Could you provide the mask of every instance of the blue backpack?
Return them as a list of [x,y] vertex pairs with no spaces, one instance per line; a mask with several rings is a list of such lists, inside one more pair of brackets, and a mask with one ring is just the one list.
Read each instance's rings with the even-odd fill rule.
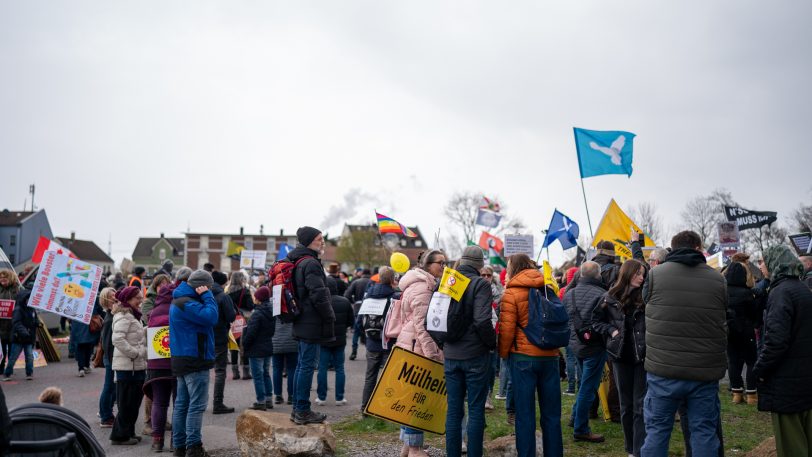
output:
[[529,290],[528,311],[528,323],[526,327],[519,326],[529,341],[536,346],[542,349],[555,349],[567,346],[570,338],[569,317],[566,308],[554,293],[547,293],[546,286],[544,291],[533,288]]

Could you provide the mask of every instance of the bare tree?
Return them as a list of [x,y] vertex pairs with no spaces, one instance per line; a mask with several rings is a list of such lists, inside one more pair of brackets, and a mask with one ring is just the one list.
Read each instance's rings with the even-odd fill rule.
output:
[[742,231],[740,237],[743,250],[748,253],[761,252],[770,247],[785,243],[787,236],[787,230],[776,223],[759,227],[755,229],[750,229]]
[[495,235],[500,237],[505,234],[523,233],[527,230],[527,226],[521,218],[517,217],[512,217],[504,216],[498,228],[492,233]]
[[681,214],[683,221],[687,228],[699,234],[704,246],[710,245],[717,237],[717,229],[718,223],[723,221],[725,215],[719,212],[719,205],[712,197],[704,196],[700,196],[688,201],[684,209]]
[[640,202],[637,206],[630,208],[628,212],[629,216],[641,229],[647,233],[656,244],[659,244],[663,235],[663,227],[662,217],[658,214],[656,204],[651,202]]
[[459,192],[453,194],[444,209],[444,214],[454,226],[461,230],[466,240],[470,241],[474,240],[476,229],[476,221],[478,208],[481,200],[481,193],[471,192]]
[[800,232],[812,232],[812,205],[804,205],[802,202],[793,212],[791,217],[796,229]]
[[338,245],[336,254],[338,262],[351,264],[355,266],[366,266],[371,268],[377,265],[382,265],[386,263],[387,256],[378,236],[376,227],[372,226],[368,229],[363,228],[351,231],[349,235],[341,238]]

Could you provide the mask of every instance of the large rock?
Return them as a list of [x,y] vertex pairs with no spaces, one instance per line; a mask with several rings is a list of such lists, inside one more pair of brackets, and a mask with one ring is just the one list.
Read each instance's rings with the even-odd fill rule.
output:
[[764,441],[755,448],[746,454],[746,457],[777,457],[777,452],[775,438],[771,437]]
[[[507,435],[485,443],[484,449],[485,453],[488,457],[515,457],[517,454],[515,439],[516,439],[515,435]],[[537,430],[536,433],[536,456],[543,456],[542,437],[541,432]]]
[[236,423],[237,441],[242,455],[247,456],[288,457],[286,456],[307,457],[334,456],[336,449],[336,438],[329,424],[319,424],[297,425],[290,421],[289,414],[248,410],[239,415]]

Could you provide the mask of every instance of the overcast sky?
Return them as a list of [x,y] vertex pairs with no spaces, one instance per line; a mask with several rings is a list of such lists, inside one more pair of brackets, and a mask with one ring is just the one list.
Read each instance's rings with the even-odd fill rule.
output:
[[809,133],[812,116],[812,2],[729,2],[683,1],[472,2],[395,1],[287,2],[160,2],[8,1],[0,3],[0,208],[21,209],[31,182],[37,185],[36,206],[46,209],[55,235],[92,239],[105,249],[111,235],[114,259],[130,257],[138,236],[179,236],[189,228],[196,232],[258,232],[294,231],[299,225],[315,225],[337,236],[343,222],[372,222],[374,208],[407,224],[420,226],[430,243],[439,227],[447,234],[442,208],[454,191],[478,191],[497,196],[536,232],[546,227],[555,206],[588,230],[571,127],[635,132],[633,176],[598,176],[584,181],[594,227],[612,196],[625,208],[646,200],[656,203],[669,229],[679,227],[679,214],[688,198],[725,186],[745,208],[778,211],[780,220],[810,195]]

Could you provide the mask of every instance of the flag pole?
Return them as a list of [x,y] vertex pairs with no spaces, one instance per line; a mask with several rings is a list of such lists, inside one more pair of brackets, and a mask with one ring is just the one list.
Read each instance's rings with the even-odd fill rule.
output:
[[578,137],[578,128],[573,127],[573,131],[574,135],[576,150],[576,155],[578,159],[579,171],[583,196],[584,200],[590,233],[590,237],[594,239],[594,235],[591,224],[591,219],[589,213],[585,192],[585,189],[583,181],[583,169],[581,161],[581,156],[579,148]]
[[590,231],[590,237],[594,239],[594,234],[592,228],[587,201],[585,193],[585,189],[583,181],[583,178],[580,179],[581,182],[582,192],[584,200],[586,211],[587,218]]

